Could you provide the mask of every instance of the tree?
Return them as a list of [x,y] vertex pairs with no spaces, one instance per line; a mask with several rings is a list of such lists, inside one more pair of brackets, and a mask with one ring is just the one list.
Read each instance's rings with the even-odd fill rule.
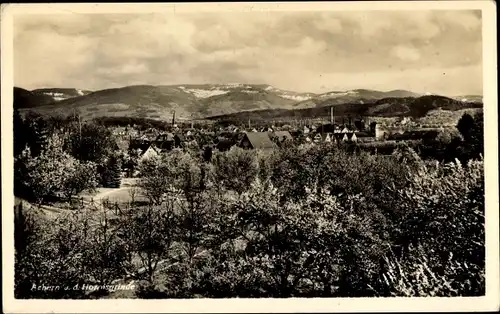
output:
[[208,145],[207,144],[204,148],[203,153],[203,158],[205,162],[210,162],[212,158],[212,147]]
[[395,159],[398,162],[409,165],[412,167],[419,167],[421,162],[420,158],[413,148],[412,148],[406,143],[404,142],[399,144],[397,148],[394,151],[392,155]]
[[125,240],[121,237],[123,232],[127,232],[127,230],[121,230],[119,224],[114,223],[110,216],[109,209],[105,208],[98,210],[89,208],[81,210],[82,214],[79,218],[79,222],[84,230],[84,241],[82,249],[82,258],[88,265],[85,272],[88,277],[89,282],[95,283],[102,286],[110,284],[114,280],[129,274],[132,270],[132,256]]
[[154,157],[142,160],[139,164],[139,171],[141,175],[138,185],[142,190],[151,204],[161,204],[163,197],[171,188],[171,182],[172,178],[171,174],[172,170],[172,166],[168,163],[166,159],[159,156],[154,156]]
[[[16,254],[15,275],[16,279],[15,292],[17,298],[47,298],[51,299],[66,298],[87,298],[88,291],[81,289],[83,284],[90,285],[105,285],[110,284],[112,280],[119,279],[130,271],[131,263],[125,242],[119,236],[119,226],[115,225],[105,211],[99,211],[89,208],[80,208],[76,211],[61,213],[56,216],[47,216],[33,208],[29,208],[16,216]],[[32,289],[43,286],[60,286],[56,289]]]
[[121,160],[114,154],[108,158],[108,159],[104,167],[103,165],[102,178],[102,183],[104,187],[116,188],[120,187],[121,183]]
[[50,199],[63,196],[68,199],[72,196],[82,191],[95,188],[97,184],[96,177],[96,169],[94,164],[90,163],[81,163],[63,150],[63,143],[61,137],[54,133],[49,140],[46,149],[42,151],[39,156],[33,157],[28,149],[16,160],[16,164],[20,166],[16,171],[16,181],[20,186],[21,190],[26,191],[31,191],[31,197],[38,202],[42,203]]
[[463,166],[459,161],[442,165],[438,163],[432,167],[421,167],[417,172],[413,173],[411,183],[406,189],[398,191],[398,205],[402,210],[396,228],[400,233],[397,237],[405,247],[405,253],[407,257],[406,266],[425,263],[431,273],[435,273],[441,276],[445,275],[452,279],[449,286],[437,287],[443,289],[452,289],[441,293],[449,293],[453,290],[460,295],[484,295],[485,234],[484,223],[484,166],[482,161],[471,161]]
[[93,123],[88,123],[74,122],[70,135],[69,150],[74,157],[82,161],[92,161],[97,163],[101,163],[105,157],[109,156],[116,148],[116,142],[110,130],[104,126]]
[[472,147],[472,153],[476,158],[480,154],[484,154],[484,116],[482,111],[474,115],[474,124],[471,130],[469,137],[470,144]]
[[14,234],[15,248],[15,284],[14,293],[16,298],[28,298],[34,294],[32,289],[33,283],[37,284],[37,277],[42,274],[37,274],[37,264],[34,260],[39,253],[39,248],[36,243],[42,238],[42,230],[45,216],[36,210],[31,210],[22,202],[15,206]]
[[62,196],[69,200],[74,196],[85,190],[92,191],[97,187],[96,166],[94,163],[90,162],[85,163],[74,160],[71,165],[66,166],[71,168],[67,170],[67,176],[62,183],[61,190]]
[[257,175],[258,167],[255,156],[255,151],[247,150],[237,147],[233,147],[227,152],[219,152],[213,156],[214,173],[215,177],[214,179],[220,188],[225,188],[229,190],[232,190],[240,194],[249,188],[250,184],[254,181]]
[[462,150],[464,158],[461,160],[465,161],[472,158],[478,158],[480,154],[484,154],[484,115],[482,111],[474,115],[474,117],[468,114],[464,114],[457,124],[457,128],[463,136],[464,140],[464,146]]
[[42,116],[40,114],[29,111],[25,116],[23,127],[23,132],[25,136],[27,147],[29,145],[32,156],[36,157],[44,150],[48,143],[49,135],[49,125],[47,120]]
[[470,114],[467,113],[462,116],[458,122],[457,127],[457,128],[462,135],[466,140],[469,139],[471,131],[475,122],[473,118]]
[[17,107],[14,111],[13,124],[14,130],[13,134],[14,136],[14,156],[18,156],[25,148],[28,143],[29,130],[27,126],[21,116]]
[[125,227],[122,236],[128,245],[129,249],[137,255],[142,267],[138,270],[137,277],[144,278],[152,285],[155,283],[155,273],[161,262],[166,262],[170,257],[171,251],[171,247],[175,238],[177,227],[173,209],[173,204],[170,199],[160,205],[149,204],[145,206],[136,207],[120,217],[121,225]]

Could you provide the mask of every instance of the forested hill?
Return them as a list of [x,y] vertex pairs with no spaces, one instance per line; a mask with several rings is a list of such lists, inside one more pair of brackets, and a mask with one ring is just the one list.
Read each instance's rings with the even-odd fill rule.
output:
[[324,117],[329,117],[332,109],[335,116],[384,116],[388,117],[393,116],[399,116],[422,117],[432,110],[439,109],[454,111],[469,108],[482,108],[482,102],[469,102],[461,101],[442,96],[434,95],[427,95],[418,97],[387,98],[360,103],[355,102],[319,107],[289,110],[283,109],[258,110],[225,115],[213,116],[207,119],[218,120],[247,121],[249,119],[253,120],[289,118],[302,119]]

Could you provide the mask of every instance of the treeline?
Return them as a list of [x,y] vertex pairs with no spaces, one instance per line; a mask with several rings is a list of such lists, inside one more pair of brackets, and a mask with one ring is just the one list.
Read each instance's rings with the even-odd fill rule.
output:
[[[96,118],[81,120],[89,123],[93,123],[108,127],[128,127],[132,126],[142,131],[153,128],[164,131],[171,131],[172,127],[172,121],[161,120],[138,117],[122,117],[119,116],[115,117],[94,117]],[[29,111],[29,109],[25,115],[25,119],[30,120],[35,120],[40,119],[44,120],[47,126],[61,127],[78,120],[78,116],[76,113],[71,115],[56,114],[50,115],[42,115],[34,111]],[[192,123],[183,121],[175,121],[175,124],[180,128],[188,128],[192,126],[196,128],[204,127],[203,128],[209,127],[214,124],[212,121],[206,120],[197,120]]]
[[176,152],[150,159],[141,164],[140,190],[147,198],[147,204],[131,204],[114,212],[101,209],[81,209],[55,219],[36,215],[34,211],[25,211],[16,228],[24,231],[16,250],[16,298],[88,298],[82,291],[32,291],[32,284],[50,283],[64,287],[82,283],[103,285],[125,277],[137,280],[136,298],[153,298],[304,297],[433,296],[477,296],[485,294],[484,263],[484,170],[482,159],[471,159],[465,165],[457,161],[447,164],[423,161],[411,148],[403,147],[390,156],[348,153],[327,145],[307,147],[291,146],[267,153],[234,148],[202,158],[189,152]]
[[165,131],[171,127],[171,122],[164,121],[145,118],[133,117],[99,117],[94,119],[96,122],[106,126],[119,126],[124,127],[136,125],[140,129],[144,129],[154,128]]
[[180,121],[169,121],[150,119],[146,118],[132,117],[99,117],[94,119],[94,121],[100,124],[107,126],[119,126],[123,127],[132,126],[136,126],[140,130],[145,130],[153,128],[164,131],[172,131],[173,124],[171,123],[174,122],[178,128],[183,129],[190,128],[191,126],[194,128],[205,128],[209,127],[214,124],[210,121],[196,121],[190,122]]

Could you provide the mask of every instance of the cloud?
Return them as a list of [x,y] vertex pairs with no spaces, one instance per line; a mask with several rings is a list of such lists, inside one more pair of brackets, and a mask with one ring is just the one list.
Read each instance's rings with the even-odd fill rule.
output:
[[[313,91],[328,89],[362,88],[375,85],[382,89],[419,89],[422,81],[433,82],[431,75],[444,70],[450,73],[457,71],[470,78],[472,83],[466,85],[458,78],[447,76],[447,86],[438,84],[442,90],[455,90],[454,85],[464,89],[463,94],[481,90],[482,86],[478,71],[472,70],[482,65],[481,15],[474,11],[348,11],[315,12],[255,11],[223,13],[218,12],[150,14],[73,14],[17,16],[14,21],[15,84],[29,89],[55,86],[84,88],[93,90],[128,85],[133,81],[145,84],[185,84],[201,82],[218,83],[238,81],[271,84],[282,88]],[[386,80],[382,77],[397,77],[397,80]]]
[[412,47],[410,47],[402,45],[398,45],[391,50],[392,55],[404,61],[416,61],[420,59],[420,54],[418,50]]

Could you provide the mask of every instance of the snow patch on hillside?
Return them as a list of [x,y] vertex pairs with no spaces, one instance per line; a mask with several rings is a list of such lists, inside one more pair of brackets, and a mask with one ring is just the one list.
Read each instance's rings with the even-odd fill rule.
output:
[[44,96],[45,95],[51,96],[55,101],[60,101],[68,99],[75,97],[86,95],[84,91],[79,89],[75,89],[75,91],[77,95],[64,93],[60,92],[43,92]]
[[182,86],[178,87],[186,92],[193,94],[195,97],[200,98],[206,98],[218,95],[222,95],[230,92],[226,90],[216,89],[189,89]]
[[294,95],[284,94],[280,94],[279,96],[286,99],[290,99],[296,101],[303,101],[308,100],[312,98],[311,96],[301,95]]
[[42,94],[50,96],[56,101],[61,101],[70,98],[70,97],[63,93],[53,92],[46,92]]
[[355,91],[350,91],[338,92],[334,91],[336,92],[330,92],[320,95],[321,98],[329,98],[336,97],[349,96],[353,96],[359,94]]
[[267,86],[264,90],[266,91],[275,92],[279,97],[296,101],[305,101],[313,98],[313,97],[310,93],[304,94],[289,92],[276,88],[272,86]]

